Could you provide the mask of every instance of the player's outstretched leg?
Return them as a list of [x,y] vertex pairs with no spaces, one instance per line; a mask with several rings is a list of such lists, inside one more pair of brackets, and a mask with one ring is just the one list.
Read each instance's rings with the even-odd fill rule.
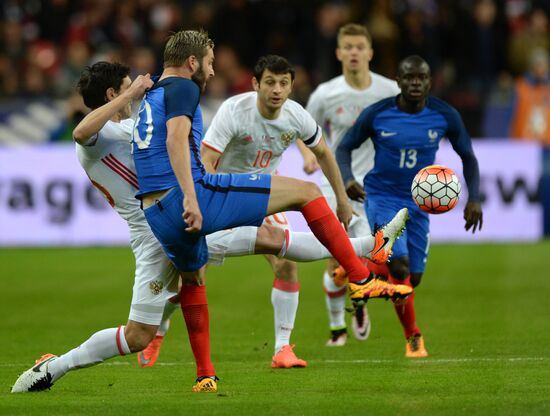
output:
[[355,301],[363,301],[373,297],[396,298],[405,297],[412,292],[411,288],[404,286],[397,286],[381,281],[370,276],[370,272],[355,253],[346,233],[317,186],[311,183],[285,177],[273,176],[271,190],[268,204],[267,215],[289,209],[300,210],[312,231],[321,243],[329,250],[332,255],[346,270],[350,281],[349,288],[350,297]]
[[160,349],[170,325],[170,316],[180,307],[180,302],[179,293],[166,301],[161,322],[154,338],[145,349],[137,354],[137,360],[140,367],[143,368],[152,367],[156,362],[160,353]]

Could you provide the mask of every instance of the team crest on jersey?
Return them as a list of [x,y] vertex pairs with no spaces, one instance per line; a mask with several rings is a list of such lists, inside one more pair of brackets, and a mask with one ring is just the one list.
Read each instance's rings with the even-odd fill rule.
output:
[[247,144],[252,143],[253,141],[253,139],[251,135],[246,135],[243,139],[243,141]]
[[438,132],[431,129],[429,129],[428,132],[428,136],[430,140],[430,143],[433,143],[438,137]]
[[163,282],[158,280],[150,283],[149,286],[150,289],[152,294],[155,295],[156,295],[160,294],[164,286]]
[[282,143],[285,148],[289,146],[294,140],[295,142],[296,134],[294,131],[287,131],[289,132],[282,133],[280,139]]

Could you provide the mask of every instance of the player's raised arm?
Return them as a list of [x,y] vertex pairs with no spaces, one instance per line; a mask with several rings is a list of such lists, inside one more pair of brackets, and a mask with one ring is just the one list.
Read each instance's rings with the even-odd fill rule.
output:
[[[86,142],[100,131],[109,120],[114,119],[120,120],[119,113],[124,111],[133,101],[141,98],[147,89],[151,88],[153,84],[149,74],[138,76],[133,83],[127,75],[118,89],[112,88],[108,88],[102,99],[105,100],[105,104],[98,103],[86,103],[90,108],[94,108],[76,127],[73,132],[73,138],[77,143],[82,144]],[[78,89],[81,90],[92,87],[86,83],[86,78],[84,77],[79,81]],[[130,85],[127,89],[124,87]]]

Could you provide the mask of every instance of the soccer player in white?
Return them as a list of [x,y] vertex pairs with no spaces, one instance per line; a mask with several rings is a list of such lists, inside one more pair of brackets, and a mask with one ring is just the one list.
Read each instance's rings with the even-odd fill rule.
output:
[[[85,70],[78,84],[87,106],[93,109],[73,131],[79,161],[90,179],[129,226],[130,242],[136,261],[135,279],[128,323],[124,326],[98,331],[78,347],[58,357],[47,353],[35,365],[20,376],[12,388],[12,392],[23,392],[45,390],[71,370],[98,364],[111,357],[141,351],[156,337],[162,338],[168,327],[168,318],[179,305],[178,284],[179,274],[170,262],[152,233],[136,198],[137,184],[130,144],[134,121],[130,117],[132,100],[139,98],[153,83],[149,76],[139,76],[132,84],[129,75],[129,68],[119,64],[100,62]],[[250,254],[274,254],[300,261],[311,261],[330,257],[329,251],[310,233],[285,233],[280,229],[266,225],[259,227],[242,227],[213,234],[208,237],[209,255],[213,263],[222,263],[225,256],[240,256]],[[360,256],[368,256],[374,245],[374,237],[368,236],[351,240],[354,249]],[[156,356],[139,363],[149,367],[156,361]],[[191,336],[193,328],[188,325],[188,331]],[[192,391],[204,391],[196,387]],[[184,282],[184,287],[192,282]]]
[[[341,62],[343,74],[319,85],[309,98],[306,108],[316,121],[328,131],[328,143],[333,153],[347,131],[351,127],[362,110],[366,107],[384,98],[397,95],[400,91],[396,82],[370,71],[369,63],[373,57],[373,52],[370,34],[364,26],[356,24],[346,24],[339,29],[337,40],[336,58]],[[326,346],[343,346],[347,339],[345,316],[346,289],[344,281],[331,278],[338,265],[335,259],[330,259],[323,277],[326,303],[329,314],[331,336]],[[370,139],[352,153],[352,169],[357,183],[362,183],[364,176],[373,166],[373,146]],[[354,215],[348,229],[349,236],[369,235],[370,229],[362,203],[349,199],[355,212],[359,216]],[[354,311],[352,318],[352,326],[355,337],[360,340],[366,340],[370,332],[370,323],[366,305]],[[323,178],[321,189],[330,206],[334,209],[336,205],[335,196],[327,179]],[[304,170],[311,172],[312,154],[302,147],[300,149],[305,157]],[[358,196],[361,201],[365,195],[362,187],[346,188],[349,196]]]
[[[238,95],[230,98],[221,105],[204,137],[201,148],[202,160],[207,171],[230,173],[268,173],[275,174],[283,153],[291,144],[299,140],[313,151],[334,192],[337,210],[349,204],[342,182],[341,176],[333,155],[323,139],[322,130],[308,112],[295,101],[288,99],[294,79],[294,71],[285,58],[273,55],[259,58],[254,69],[253,87],[255,91]],[[298,305],[299,291],[296,263],[266,255],[275,275],[271,298],[274,309],[275,331],[275,353],[272,359],[272,368],[295,367],[306,367],[306,362],[297,358],[290,344],[290,336],[293,328]],[[265,222],[288,230],[289,225],[283,213],[266,217]]]

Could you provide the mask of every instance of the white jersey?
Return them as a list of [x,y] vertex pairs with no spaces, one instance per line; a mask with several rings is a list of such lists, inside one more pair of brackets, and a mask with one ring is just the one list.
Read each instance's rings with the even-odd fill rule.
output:
[[[360,90],[353,89],[346,81],[343,75],[339,76],[319,85],[310,97],[306,108],[316,121],[320,125],[327,129],[328,133],[327,142],[334,153],[337,147],[346,133],[353,125],[363,109],[385,98],[399,94],[400,90],[396,82],[370,71],[372,84],[366,89]],[[373,157],[374,153],[372,141],[368,140],[360,147],[352,152],[352,171],[358,183],[362,183],[365,175],[373,166],[374,162]]]
[[322,130],[308,112],[298,103],[289,99],[283,105],[277,119],[271,120],[264,118],[259,112],[257,105],[257,92],[248,92],[227,99],[220,107],[204,137],[202,144],[222,154],[218,162],[217,171],[225,173],[243,173],[248,172],[273,174],[280,163],[282,154],[291,144],[300,138],[308,147],[315,147],[319,142],[322,136]]
[[139,203],[135,197],[138,187],[138,183],[133,158],[131,152],[131,136],[134,123],[133,119],[125,119],[119,123],[108,121],[100,131],[83,145],[77,144],[76,149],[78,159],[93,184],[105,197],[122,218],[127,221],[131,232],[149,229]]

